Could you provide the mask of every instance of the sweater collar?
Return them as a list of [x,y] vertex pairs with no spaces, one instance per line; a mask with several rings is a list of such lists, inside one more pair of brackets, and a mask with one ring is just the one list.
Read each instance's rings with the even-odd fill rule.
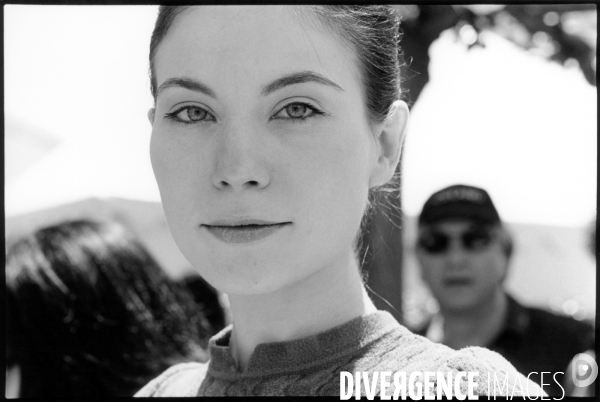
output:
[[257,377],[301,370],[335,360],[347,354],[353,353],[396,328],[400,326],[390,313],[383,311],[378,311],[358,317],[346,323],[317,334],[307,337],[290,341],[259,344],[254,351],[245,372],[239,372],[229,346],[232,329],[232,325],[226,328],[212,338],[209,343],[209,347],[211,358],[208,370],[210,375],[217,377]]

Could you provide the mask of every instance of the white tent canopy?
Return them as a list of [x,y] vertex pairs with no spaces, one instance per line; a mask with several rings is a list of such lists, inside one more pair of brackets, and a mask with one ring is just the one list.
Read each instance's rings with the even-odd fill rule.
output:
[[[38,144],[30,143],[30,154],[37,148],[43,149],[37,162],[28,164],[29,168],[17,170],[8,166],[7,171],[15,172],[5,183],[5,213],[10,216],[92,197],[117,197],[158,201],[159,197],[149,162],[148,147],[151,127],[146,115],[152,105],[148,74],[148,48],[157,10],[157,6],[76,6],[45,6],[8,5],[4,7],[5,47],[5,115],[8,122],[17,122],[6,127],[9,145],[17,142],[9,139],[22,135],[22,127],[50,134],[59,144],[51,149],[41,146],[43,139],[38,138]],[[16,147],[11,145],[7,151]]]
[[148,149],[150,125],[146,120],[146,128],[139,127],[138,133],[146,129],[147,135],[99,135],[65,141],[28,170],[5,184],[5,202],[6,214],[10,216],[68,203],[91,197],[118,197],[149,201],[159,201],[158,189],[151,168]]
[[484,35],[486,47],[469,49],[456,41],[453,31],[446,31],[431,47],[430,80],[412,111],[412,118],[406,141],[403,168],[403,210],[410,215],[417,215],[430,194],[444,187],[458,183],[480,186],[488,190],[502,218],[511,222],[580,227],[591,223],[596,210],[597,166],[597,89],[586,82],[578,68],[567,69],[558,64],[530,54],[494,34]]

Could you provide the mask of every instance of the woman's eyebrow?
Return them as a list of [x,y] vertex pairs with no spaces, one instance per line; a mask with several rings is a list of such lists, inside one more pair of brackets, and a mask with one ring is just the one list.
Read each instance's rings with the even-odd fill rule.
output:
[[314,82],[329,86],[341,91],[345,90],[334,82],[317,73],[309,71],[303,71],[291,74],[278,79],[267,85],[262,87],[260,92],[262,96],[268,95],[286,86],[291,85],[309,82]]
[[194,91],[202,93],[210,97],[215,98],[217,97],[215,92],[208,86],[199,81],[190,78],[184,77],[179,78],[170,78],[161,84],[157,91],[157,97],[163,91],[168,88],[173,87],[180,87]]

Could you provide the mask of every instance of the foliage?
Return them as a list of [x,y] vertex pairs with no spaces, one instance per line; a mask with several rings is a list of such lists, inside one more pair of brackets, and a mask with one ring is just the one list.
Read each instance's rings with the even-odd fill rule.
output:
[[422,89],[428,81],[429,47],[446,28],[455,30],[459,39],[469,48],[477,46],[486,47],[483,32],[492,31],[502,36],[526,50],[537,55],[562,64],[566,67],[579,67],[589,84],[596,85],[596,51],[597,17],[595,4],[512,4],[510,5],[471,5],[463,6],[441,5],[394,5],[402,19],[401,28],[403,32],[402,44],[405,59],[409,68],[408,78],[406,84],[409,90],[409,101],[414,104]]

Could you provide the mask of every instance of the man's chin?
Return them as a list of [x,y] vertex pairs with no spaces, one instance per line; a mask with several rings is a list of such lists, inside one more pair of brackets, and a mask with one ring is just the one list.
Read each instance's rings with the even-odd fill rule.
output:
[[444,306],[443,310],[453,313],[461,313],[463,312],[477,310],[479,304],[476,298],[474,298],[472,292],[465,290],[462,294],[458,294],[454,293],[452,298],[448,297],[445,302],[440,300],[439,302],[440,306]]

